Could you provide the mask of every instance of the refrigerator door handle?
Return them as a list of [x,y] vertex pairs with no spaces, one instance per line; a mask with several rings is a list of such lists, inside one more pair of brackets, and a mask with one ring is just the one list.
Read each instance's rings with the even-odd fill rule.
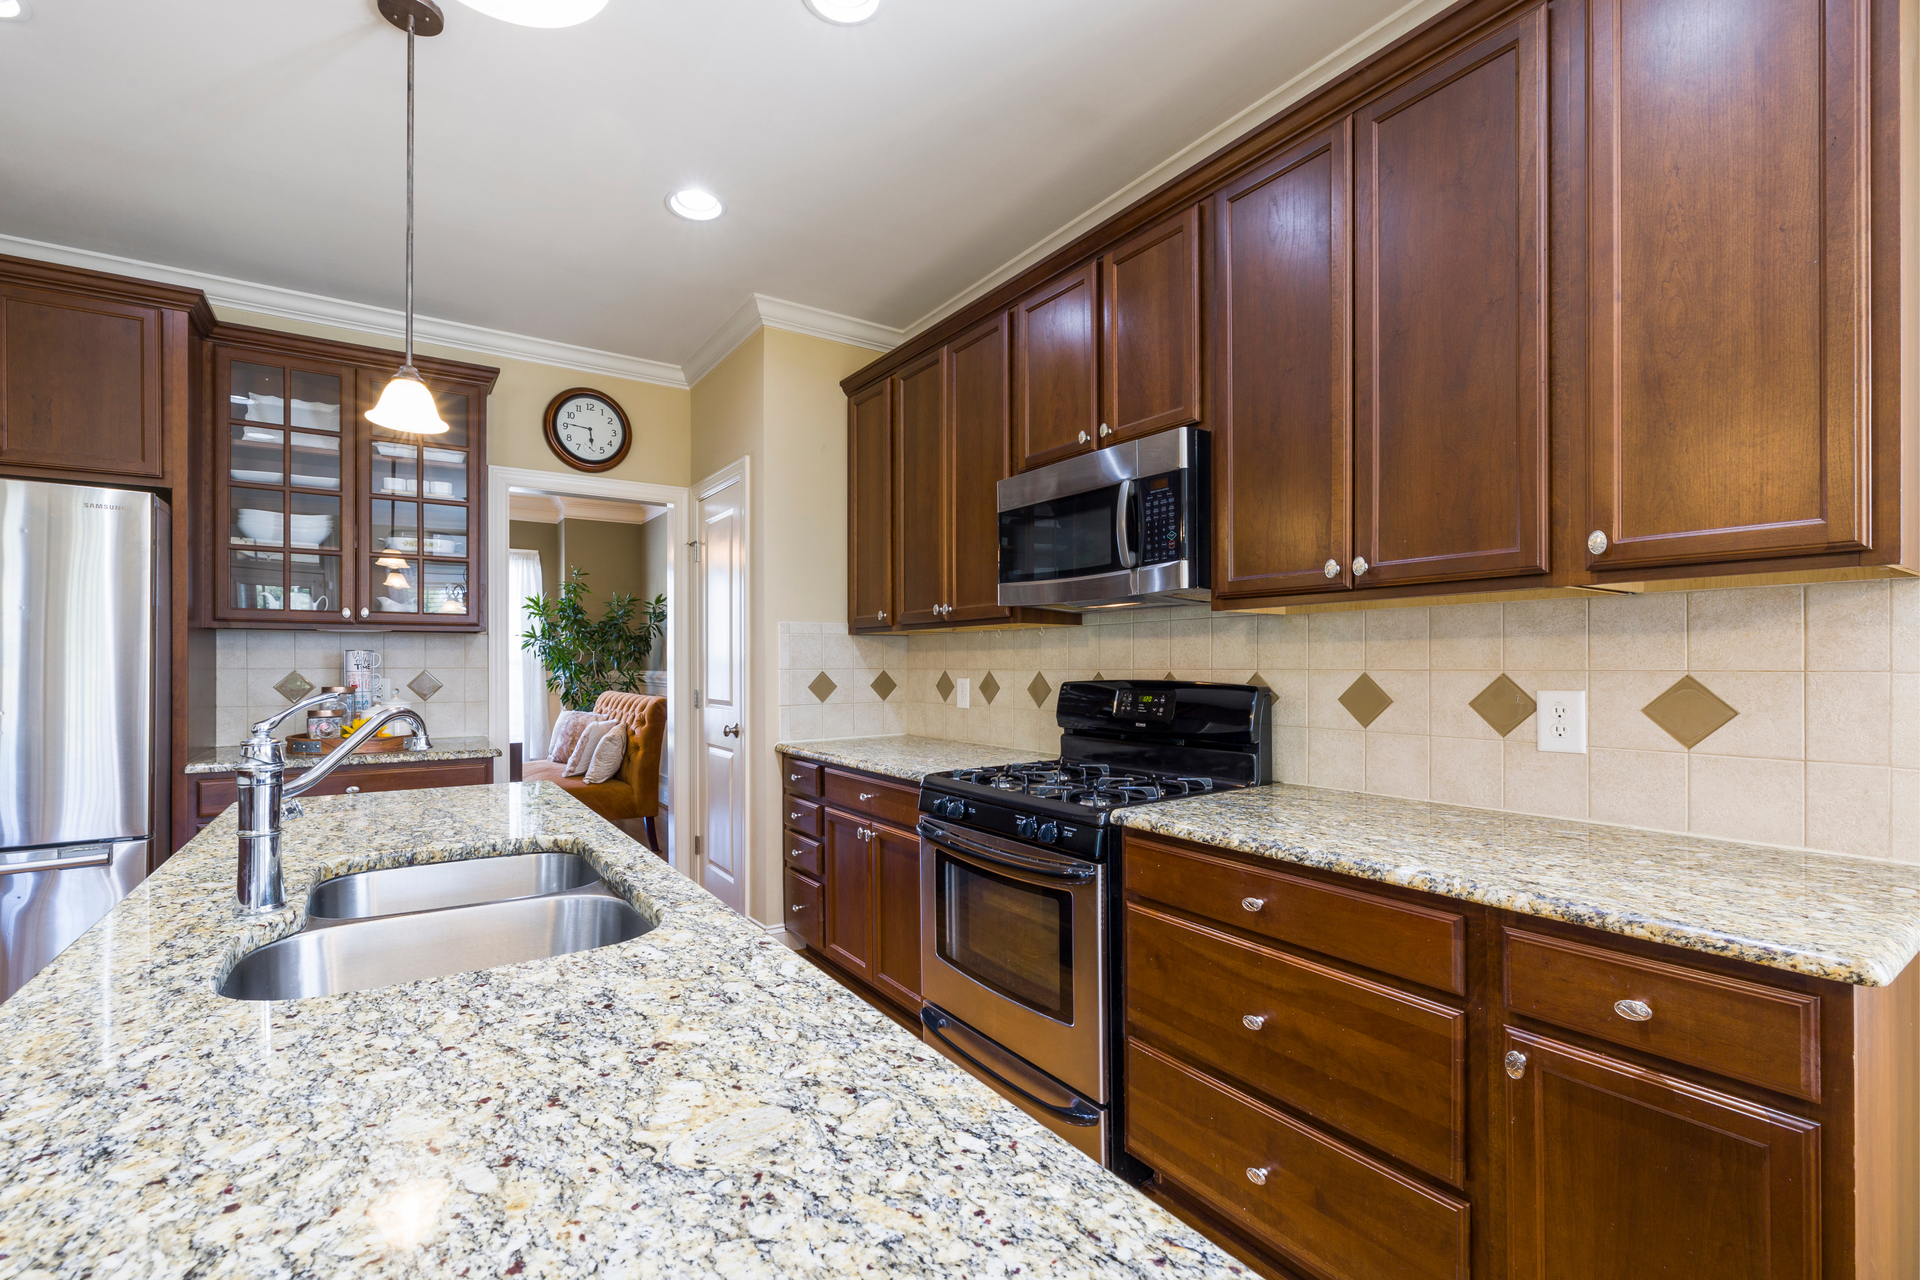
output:
[[31,872],[75,869],[107,865],[112,861],[112,844],[101,844],[88,847],[88,852],[83,855],[65,854],[57,852],[30,860],[15,862],[0,858],[0,877]]

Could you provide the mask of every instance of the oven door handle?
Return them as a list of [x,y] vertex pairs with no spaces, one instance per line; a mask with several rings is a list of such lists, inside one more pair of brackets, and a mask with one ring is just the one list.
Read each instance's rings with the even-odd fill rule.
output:
[[1087,1127],[1099,1124],[1100,1112],[1069,1091],[1072,1102],[1064,1107],[1043,1100],[983,1062],[944,1033],[951,1020],[930,1005],[922,1005],[921,1016],[922,1024],[949,1050],[970,1064],[986,1077],[1045,1111],[1075,1126]]
[[1138,568],[1139,554],[1133,546],[1129,526],[1129,519],[1134,492],[1135,480],[1124,479],[1119,482],[1115,513],[1115,536],[1121,565],[1127,569]]
[[1085,883],[1097,879],[1098,871],[1096,866],[1060,859],[1024,856],[1014,852],[990,847],[968,839],[923,817],[917,825],[916,832],[925,840],[966,857],[1064,882]]

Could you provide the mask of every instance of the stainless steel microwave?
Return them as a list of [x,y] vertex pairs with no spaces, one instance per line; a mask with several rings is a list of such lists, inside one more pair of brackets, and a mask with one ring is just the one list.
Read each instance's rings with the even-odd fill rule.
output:
[[1179,428],[1101,449],[1003,480],[997,486],[1000,605],[1075,609],[1206,600],[1210,599],[1210,484],[1208,432],[1193,428]]

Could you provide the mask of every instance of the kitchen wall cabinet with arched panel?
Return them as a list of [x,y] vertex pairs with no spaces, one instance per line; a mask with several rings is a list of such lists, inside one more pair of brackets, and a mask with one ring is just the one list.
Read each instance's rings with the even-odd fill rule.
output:
[[480,630],[484,623],[484,503],[486,397],[497,371],[452,361],[415,358],[450,430],[422,438],[380,429],[364,417],[399,361],[398,353],[238,326],[218,325],[212,335],[202,448],[202,573],[196,594],[199,617],[210,626]]

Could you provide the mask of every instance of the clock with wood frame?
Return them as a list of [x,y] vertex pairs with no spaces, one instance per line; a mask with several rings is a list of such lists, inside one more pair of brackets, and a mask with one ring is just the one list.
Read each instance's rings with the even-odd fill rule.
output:
[[607,471],[626,459],[632,443],[632,430],[624,410],[607,394],[588,388],[574,388],[562,392],[551,401],[545,413],[544,432],[547,443],[554,454],[572,468],[585,472]]

